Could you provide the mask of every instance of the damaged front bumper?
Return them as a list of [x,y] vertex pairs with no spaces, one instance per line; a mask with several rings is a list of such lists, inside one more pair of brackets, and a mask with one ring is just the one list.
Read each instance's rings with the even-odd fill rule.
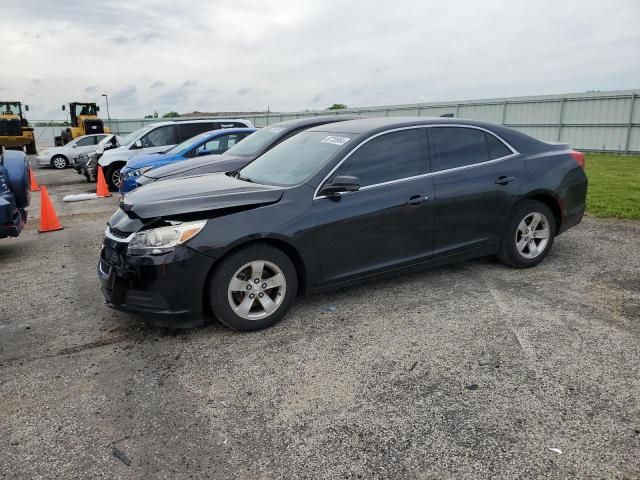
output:
[[205,323],[205,289],[208,275],[214,260],[190,248],[182,246],[171,252],[159,255],[132,256],[127,254],[128,243],[105,237],[97,268],[98,277],[102,285],[102,291],[107,305],[113,308],[140,314],[151,323],[161,326],[180,327],[198,326]]

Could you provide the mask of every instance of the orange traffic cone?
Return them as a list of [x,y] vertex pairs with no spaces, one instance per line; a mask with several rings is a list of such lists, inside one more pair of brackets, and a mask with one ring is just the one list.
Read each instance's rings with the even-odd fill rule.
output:
[[59,221],[52,203],[44,184],[41,188],[40,225],[38,231],[41,233],[60,230],[63,229]]
[[29,168],[30,188],[30,192],[35,192],[40,191],[40,187],[37,182],[35,175],[32,168],[30,166]]
[[102,198],[111,196],[111,192],[110,192],[105,179],[103,171],[101,166],[98,166],[97,185],[96,193],[97,197]]

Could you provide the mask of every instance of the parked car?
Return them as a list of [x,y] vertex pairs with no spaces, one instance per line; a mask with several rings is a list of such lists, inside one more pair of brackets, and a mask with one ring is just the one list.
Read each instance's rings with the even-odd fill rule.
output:
[[71,165],[73,156],[82,153],[86,153],[96,150],[97,146],[109,134],[94,134],[79,137],[62,146],[54,147],[49,148],[39,153],[36,157],[36,162],[42,166],[50,166],[57,169],[64,169]]
[[30,203],[30,191],[29,168],[26,153],[19,151],[6,150],[2,152],[0,148],[0,238],[17,237],[22,230],[27,220],[27,208]]
[[133,132],[122,139],[119,147],[104,152],[98,151],[98,164],[103,167],[107,183],[112,190],[117,190],[120,182],[120,170],[132,156],[143,154],[147,154],[165,151],[186,140],[206,131],[228,128],[253,128],[252,122],[239,119],[217,119],[213,120],[179,120],[167,121],[151,124]]
[[241,143],[229,149],[223,155],[209,156],[205,158],[193,158],[179,164],[164,166],[145,173],[136,179],[137,186],[142,186],[158,180],[167,180],[192,175],[208,173],[232,171],[243,167],[259,156],[283,141],[300,132],[315,126],[356,119],[361,117],[343,115],[337,116],[327,116],[311,117],[280,122],[263,128]]
[[97,144],[95,149],[81,152],[73,155],[72,160],[72,168],[79,174],[84,174],[86,165],[90,155],[98,151],[102,153],[106,150],[118,147],[120,143],[117,143],[123,139],[114,134],[108,134]]
[[271,326],[286,314],[298,293],[337,287],[432,266],[494,254],[508,265],[520,268],[535,266],[547,256],[557,235],[580,222],[584,213],[587,188],[583,154],[563,145],[548,144],[506,127],[482,122],[437,118],[377,118],[336,123],[315,127],[291,137],[232,175],[222,173],[187,177],[148,185],[126,195],[109,221],[97,270],[108,306],[150,314],[172,325],[179,321],[201,322],[208,312],[230,327],[240,330],[254,330]]
[[193,158],[205,158],[212,155],[220,155],[257,130],[253,128],[230,128],[221,130],[215,130],[203,133],[181,143],[166,151],[151,154],[137,155],[128,160],[125,166],[120,170],[121,179],[119,187],[120,193],[124,194],[137,188],[136,179],[141,175],[159,167],[175,164]]

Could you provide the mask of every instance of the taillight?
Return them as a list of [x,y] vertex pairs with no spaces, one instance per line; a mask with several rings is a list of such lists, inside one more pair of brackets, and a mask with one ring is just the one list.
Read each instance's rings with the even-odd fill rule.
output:
[[585,168],[585,157],[584,153],[577,151],[573,150],[569,153],[572,157],[578,164],[581,168]]

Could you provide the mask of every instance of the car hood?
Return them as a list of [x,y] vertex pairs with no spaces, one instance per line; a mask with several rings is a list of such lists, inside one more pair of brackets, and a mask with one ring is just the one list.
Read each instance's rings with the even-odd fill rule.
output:
[[206,173],[211,173],[219,170],[206,171],[210,165],[216,165],[224,162],[236,160],[245,158],[236,156],[221,154],[223,155],[210,155],[188,159],[188,160],[158,168],[146,173],[145,175],[155,180],[165,177],[180,177],[188,175],[192,175]]
[[160,152],[156,153],[136,155],[127,161],[126,167],[130,169],[135,169],[150,165],[156,165],[171,160],[178,155],[174,154],[166,154]]
[[222,173],[211,174],[186,177],[168,181],[156,182],[135,190],[126,195],[121,201],[120,208],[129,214],[142,219],[151,219],[159,217],[173,217],[188,214],[214,211],[227,208],[269,204],[279,201],[285,188],[258,184],[242,181]]

